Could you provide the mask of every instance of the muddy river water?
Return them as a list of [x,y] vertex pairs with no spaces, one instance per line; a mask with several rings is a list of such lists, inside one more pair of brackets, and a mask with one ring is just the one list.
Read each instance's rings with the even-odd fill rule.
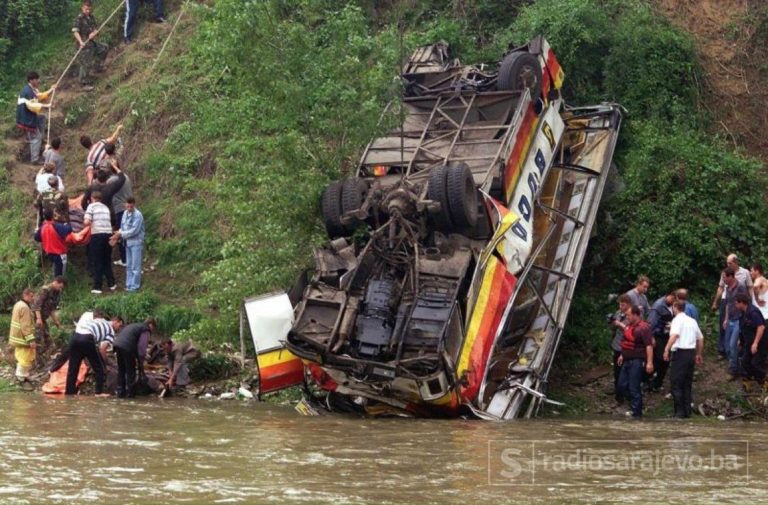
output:
[[753,422],[700,420],[696,422],[651,421],[635,422],[616,419],[566,420],[543,419],[505,424],[458,420],[448,421],[396,419],[364,420],[342,416],[302,417],[290,407],[231,401],[147,400],[127,401],[87,398],[47,398],[32,394],[4,394],[0,396],[0,503],[9,503],[443,503],[526,503],[623,502],[752,503],[768,500],[768,424]]

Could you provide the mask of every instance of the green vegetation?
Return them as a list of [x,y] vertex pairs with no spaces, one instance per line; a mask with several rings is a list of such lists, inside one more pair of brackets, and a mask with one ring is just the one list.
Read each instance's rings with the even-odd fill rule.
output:
[[[138,194],[149,228],[148,250],[165,285],[132,299],[105,298],[110,309],[133,317],[165,314],[167,332],[211,344],[237,341],[239,302],[246,296],[288,287],[302,268],[310,263],[311,248],[324,240],[317,202],[324,185],[350,171],[369,138],[386,126],[378,123],[385,103],[398,95],[397,62],[417,44],[444,37],[464,61],[495,61],[509,45],[522,44],[535,34],[545,33],[566,71],[565,94],[573,105],[615,100],[626,108],[624,128],[616,160],[624,189],[605,201],[598,235],[591,246],[564,341],[566,355],[583,362],[605,356],[607,340],[603,316],[613,308],[606,294],[626,290],[638,273],[652,276],[654,294],[683,285],[696,289],[700,298],[711,287],[727,251],[736,250],[751,260],[765,255],[758,224],[766,222],[766,204],[753,189],[765,186],[760,163],[730,149],[726,143],[703,130],[710,119],[700,111],[696,55],[691,39],[661,18],[640,0],[538,0],[534,2],[433,1],[398,9],[398,2],[372,8],[371,2],[287,0],[215,0],[215,7],[189,3],[190,28],[170,43],[170,57],[138,86],[120,87],[129,74],[145,70],[148,62],[137,53],[121,72],[103,77],[114,92],[112,108],[99,114],[115,122],[134,104],[126,123],[126,138],[164,137],[166,142],[139,151],[131,169],[143,181]],[[7,304],[23,285],[40,280],[29,242],[13,238],[0,244],[2,282],[0,296]],[[14,71],[14,84],[3,83],[2,97],[17,91],[22,60],[57,41],[60,53],[69,34],[55,31],[38,45],[31,44],[6,66]],[[89,119],[88,103],[74,101],[66,114],[73,125]],[[67,294],[72,314],[96,302],[79,295]],[[1,207],[0,227],[21,226],[11,217],[21,210]],[[20,237],[23,229],[1,229],[5,237]],[[173,19],[182,2],[169,2]],[[755,28],[755,38],[765,33],[764,22]],[[401,49],[399,27],[404,29]]]

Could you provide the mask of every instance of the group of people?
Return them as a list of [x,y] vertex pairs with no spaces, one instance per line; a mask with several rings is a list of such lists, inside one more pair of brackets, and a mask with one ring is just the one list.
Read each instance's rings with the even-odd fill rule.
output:
[[[117,374],[115,395],[119,397],[135,397],[138,385],[145,384],[149,390],[164,395],[170,391],[175,391],[191,383],[187,364],[201,355],[190,342],[177,345],[170,339],[163,339],[158,347],[160,352],[148,358],[148,351],[152,345],[151,338],[157,328],[157,321],[152,318],[126,325],[121,317],[108,318],[102,310],[96,309],[85,313],[81,316],[70,338],[68,347],[60,354],[65,358],[52,367],[52,373],[67,362],[65,394],[72,395],[78,393],[78,377],[82,361],[86,360],[95,375],[95,395],[110,396],[104,391],[107,365],[110,361],[110,351],[114,352]],[[62,327],[58,314],[60,298],[67,281],[62,277],[57,277],[49,284],[43,286],[37,292],[30,288],[24,290],[20,299],[13,307],[8,343],[13,347],[16,364],[15,378],[23,385],[29,384],[32,369],[45,358],[51,349],[49,324]],[[148,378],[144,366],[146,362],[156,360],[160,353],[165,360],[167,371]]]
[[768,319],[768,281],[764,275],[764,270],[761,264],[755,262],[749,270],[739,265],[738,255],[732,254],[726,258],[726,268],[722,271],[711,309],[719,311],[719,327],[718,352],[722,358],[728,360],[728,372],[732,379],[742,378],[764,384],[766,377],[766,361],[768,354],[768,340],[764,339],[766,317]]
[[[46,120],[43,110],[51,108],[50,100],[57,86],[41,92],[39,73],[31,71],[17,101],[16,122],[18,127],[25,132],[30,148],[30,163],[41,166],[35,178],[35,206],[38,214],[35,238],[41,245],[44,255],[51,263],[54,277],[66,275],[68,248],[73,245],[87,245],[88,269],[92,277],[92,294],[102,294],[105,285],[111,291],[117,290],[112,261],[113,247],[119,248],[119,258],[113,264],[126,267],[125,290],[132,293],[140,288],[145,230],[143,214],[136,207],[131,179],[123,171],[120,161],[120,141],[121,125],[108,137],[95,141],[85,134],[80,137],[80,145],[86,149],[85,170],[86,189],[81,198],[69,198],[65,191],[64,182],[66,162],[61,152],[62,138],[54,137],[42,150],[42,138]],[[96,39],[98,35],[97,24],[91,13],[91,2],[86,0],[81,4],[81,12],[75,21],[73,31],[77,43],[82,47],[80,72],[81,82],[89,82],[91,69],[97,55],[105,55],[106,51]],[[125,40],[131,39],[137,3],[133,0],[126,0]],[[155,1],[157,19],[164,21],[161,0]],[[82,230],[73,226],[72,215],[82,216]]]
[[[689,418],[692,411],[692,386],[695,366],[703,362],[704,337],[699,324],[699,310],[689,299],[688,289],[680,288],[663,295],[650,304],[647,298],[650,280],[641,275],[633,288],[618,297],[618,310],[608,316],[608,323],[612,331],[612,340],[615,400],[620,404],[629,399],[632,418],[641,418],[643,410],[643,392],[661,392],[668,370],[670,377],[670,390],[674,403],[674,417]],[[768,315],[768,284],[760,264],[754,264],[751,270],[740,267],[737,255],[729,254],[711,308],[720,311],[718,352],[729,364],[728,371],[732,379],[740,378],[765,384],[768,340],[764,339],[765,319]]]

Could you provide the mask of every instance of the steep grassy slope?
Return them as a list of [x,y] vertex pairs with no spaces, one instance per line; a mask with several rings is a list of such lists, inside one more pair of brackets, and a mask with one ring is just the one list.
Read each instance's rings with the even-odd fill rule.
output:
[[[324,239],[316,201],[325,184],[350,170],[368,139],[383,127],[377,120],[385,103],[398,95],[397,63],[416,44],[444,38],[465,61],[493,61],[509,43],[521,43],[537,33],[546,33],[566,69],[566,95],[575,105],[610,99],[627,108],[625,128],[617,159],[625,190],[608,199],[580,286],[566,341],[566,356],[576,359],[600,357],[606,350],[601,316],[610,309],[603,300],[608,292],[626,289],[636,274],[650,273],[660,292],[682,285],[708,290],[727,250],[740,250],[750,259],[760,259],[766,251],[758,223],[765,222],[766,207],[757,188],[763,183],[759,162],[733,152],[729,144],[706,129],[712,118],[701,108],[700,69],[693,40],[639,1],[597,0],[541,0],[529,2],[447,1],[387,3],[283,0],[252,2],[218,0],[207,3],[188,3],[186,14],[157,69],[150,74],[148,68],[171,27],[143,24],[139,43],[116,49],[95,93],[83,96],[70,86],[56,114],[56,131],[65,136],[72,188],[82,183],[77,168],[83,155],[75,143],[81,131],[105,134],[119,121],[125,121],[125,166],[137,183],[140,206],[149,221],[147,293],[133,299],[118,294],[107,301],[132,315],[152,311],[180,311],[168,329],[210,344],[234,342],[237,332],[237,310],[242,297],[285,287],[310,260],[311,247]],[[24,165],[12,160],[0,190],[5,202],[0,210],[0,226],[8,228],[0,248],[4,271],[0,297],[9,302],[23,286],[41,277],[28,238],[15,239],[30,230],[28,221],[19,221],[24,195],[7,184]],[[11,65],[18,77],[10,85],[6,79],[3,97],[18,92],[20,62],[43,47],[60,56],[47,65],[51,77],[71,50],[64,30],[16,55]],[[66,296],[71,313],[94,302],[81,281]],[[167,1],[172,22],[184,3]],[[72,279],[84,276],[84,268],[76,266]],[[112,9],[101,3],[100,16]]]

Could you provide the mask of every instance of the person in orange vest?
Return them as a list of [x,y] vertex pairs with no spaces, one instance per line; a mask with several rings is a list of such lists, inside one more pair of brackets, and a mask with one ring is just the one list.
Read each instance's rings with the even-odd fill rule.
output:
[[52,209],[47,208],[43,210],[43,216],[44,222],[37,230],[34,237],[36,241],[40,242],[44,251],[53,265],[53,273],[54,277],[63,276],[66,269],[68,245],[65,238],[72,232],[72,228],[70,224],[53,222],[54,214]]

